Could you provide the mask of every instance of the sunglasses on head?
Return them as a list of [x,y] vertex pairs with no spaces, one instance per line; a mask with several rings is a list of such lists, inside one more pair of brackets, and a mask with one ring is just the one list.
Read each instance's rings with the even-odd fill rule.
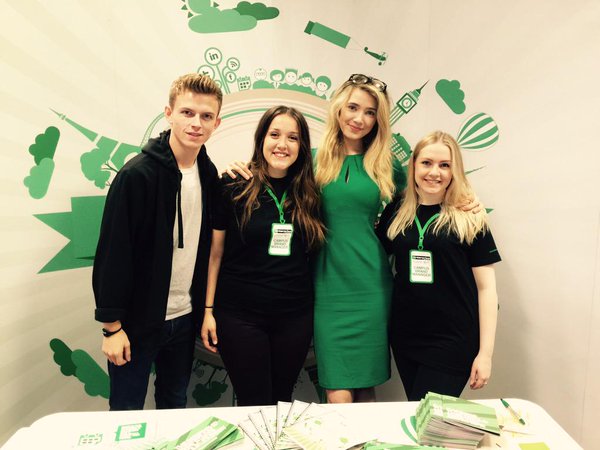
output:
[[386,92],[387,84],[381,80],[362,74],[354,74],[349,77],[348,81],[358,85],[363,84],[370,84],[380,91],[380,92],[384,93]]

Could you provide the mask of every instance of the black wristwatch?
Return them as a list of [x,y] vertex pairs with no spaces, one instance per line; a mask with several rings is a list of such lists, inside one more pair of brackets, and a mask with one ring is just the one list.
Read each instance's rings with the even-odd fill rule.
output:
[[114,331],[110,331],[104,328],[102,328],[102,333],[104,336],[105,337],[109,337],[121,331],[122,329],[122,327],[120,327],[120,328]]

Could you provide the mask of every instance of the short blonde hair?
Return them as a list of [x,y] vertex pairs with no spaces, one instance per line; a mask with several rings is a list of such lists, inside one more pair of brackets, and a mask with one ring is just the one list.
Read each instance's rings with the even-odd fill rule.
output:
[[188,90],[194,93],[212,95],[218,100],[219,112],[222,105],[223,95],[222,91],[213,79],[206,75],[195,73],[189,73],[178,78],[172,83],[169,93],[169,106],[173,108],[176,98]]

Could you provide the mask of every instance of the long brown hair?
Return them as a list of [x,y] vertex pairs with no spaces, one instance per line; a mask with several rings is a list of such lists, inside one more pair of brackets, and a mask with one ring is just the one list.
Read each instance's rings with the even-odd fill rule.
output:
[[253,175],[239,194],[233,197],[234,202],[240,202],[243,206],[243,211],[240,219],[240,228],[243,229],[247,224],[252,214],[260,205],[258,197],[263,192],[265,184],[272,187],[269,181],[268,164],[263,153],[264,141],[272,121],[278,116],[282,114],[288,115],[296,121],[299,131],[299,150],[297,160],[288,168],[288,175],[291,179],[287,197],[284,204],[284,209],[292,208],[292,222],[300,227],[307,241],[309,249],[316,248],[325,241],[325,227],[320,217],[320,199],[314,177],[309,130],[306,120],[302,114],[294,108],[282,105],[271,107],[264,113],[259,122],[254,137],[254,151],[249,165]]

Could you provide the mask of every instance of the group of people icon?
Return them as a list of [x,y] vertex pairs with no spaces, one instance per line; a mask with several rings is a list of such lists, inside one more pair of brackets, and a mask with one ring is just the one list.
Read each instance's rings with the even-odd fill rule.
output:
[[253,89],[286,89],[311,94],[326,99],[327,97],[327,92],[331,87],[331,81],[329,77],[322,75],[315,78],[311,73],[307,72],[300,73],[298,69],[290,68],[286,68],[285,71],[278,69],[274,69],[269,72],[262,68],[259,68],[253,73],[256,80],[252,85]]

